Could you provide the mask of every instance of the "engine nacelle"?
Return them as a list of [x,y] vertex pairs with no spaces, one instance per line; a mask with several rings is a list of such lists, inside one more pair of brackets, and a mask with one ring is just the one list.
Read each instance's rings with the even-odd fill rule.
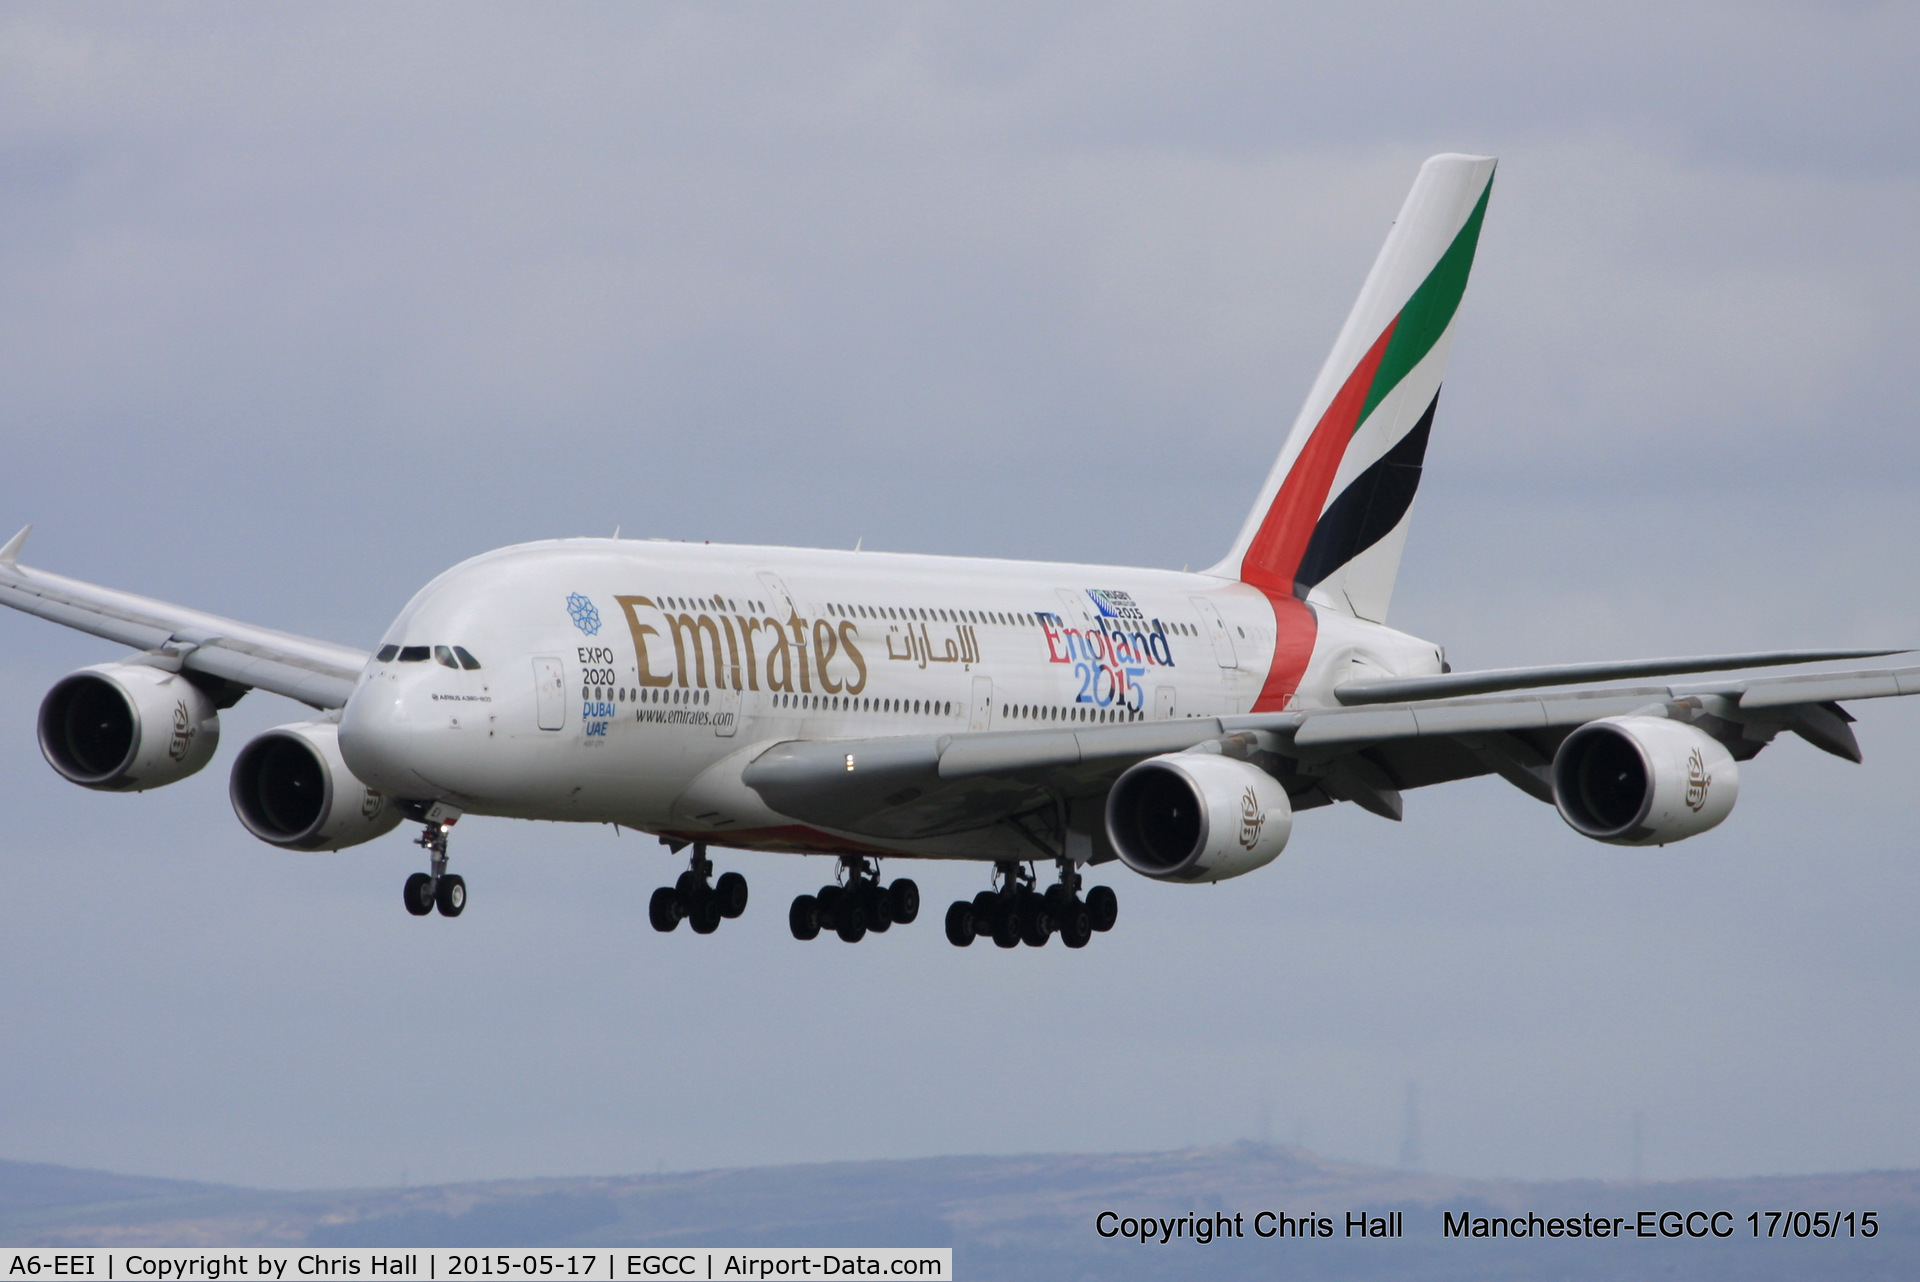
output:
[[112,791],[141,791],[176,782],[201,770],[213,756],[220,738],[217,711],[211,698],[183,674],[139,663],[109,663],[82,669],[58,681],[42,702],[38,717],[38,738],[43,755],[61,776],[84,787]]
[[1106,801],[1106,824],[1110,842],[1126,866],[1150,878],[1209,883],[1248,873],[1274,860],[1284,848],[1291,833],[1292,813],[1287,793],[1273,777],[1247,762],[1208,753],[1184,752],[1158,756],[1139,762],[1117,779]]
[[330,722],[302,722],[274,728],[253,739],[236,758],[230,778],[230,799],[243,825],[259,839],[279,847],[306,851],[335,850],[369,841],[392,830],[403,820],[397,802],[360,782],[345,765],[338,748],[337,726]]
[[1698,834],[1719,825],[1733,809],[1738,793],[1738,766],[1721,743],[1688,724],[1655,716],[1635,715],[1598,720],[1579,727],[1562,742],[1551,765],[1556,805],[1565,821],[1584,836],[1616,845],[1662,845]]

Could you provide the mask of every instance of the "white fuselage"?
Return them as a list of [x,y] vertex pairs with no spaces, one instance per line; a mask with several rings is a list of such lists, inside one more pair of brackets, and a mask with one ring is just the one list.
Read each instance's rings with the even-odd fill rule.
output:
[[[485,554],[444,573],[416,595],[392,626],[342,714],[338,741],[348,766],[371,786],[403,798],[444,800],[470,813],[595,822],[763,849],[997,857],[1002,839],[987,833],[889,845],[817,829],[773,812],[738,778],[741,767],[770,744],[786,740],[943,734],[1241,713],[1257,709],[1276,649],[1276,608],[1253,587],[1208,575],[1143,569],[819,550],[583,539],[526,544]],[[1309,616],[1311,657],[1291,699],[1297,707],[1328,704],[1332,686],[1346,680],[1439,672],[1436,646],[1324,608]],[[460,667],[455,646],[480,664]]]

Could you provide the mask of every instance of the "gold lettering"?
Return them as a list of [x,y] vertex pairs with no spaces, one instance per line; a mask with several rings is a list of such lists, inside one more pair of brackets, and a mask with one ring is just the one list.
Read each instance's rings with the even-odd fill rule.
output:
[[691,641],[694,661],[695,685],[700,688],[707,688],[706,667],[706,648],[701,639],[702,631],[710,638],[716,684],[721,682],[722,656],[719,630],[710,616],[702,615],[679,614],[666,616],[671,626],[676,654],[677,674],[681,688],[688,688],[686,653],[686,643]]
[[725,633],[728,645],[730,671],[732,688],[737,691],[742,688],[740,672],[740,657],[731,620],[723,614],[720,618],[720,623]]
[[788,625],[792,630],[795,648],[799,651],[798,661],[795,666],[799,677],[801,693],[811,693],[809,665],[806,661],[806,624],[795,611],[792,615]]
[[775,648],[769,652],[767,663],[767,683],[769,691],[780,692],[792,692],[792,659],[790,647],[785,634],[777,620],[769,618],[764,622],[775,638]]
[[745,666],[748,690],[759,691],[757,665],[753,642],[753,633],[762,626],[761,620],[739,617],[738,621],[741,640],[745,651]]
[[829,673],[829,663],[838,646],[832,624],[823,619],[816,619],[813,624],[814,660],[818,668],[820,687],[823,692],[834,695],[840,692],[841,686],[832,679]]
[[656,608],[649,598],[638,596],[616,596],[616,600],[622,607],[628,622],[636,656],[638,679],[643,687],[668,687],[672,682],[671,675],[656,675],[651,672],[648,661],[645,636],[659,634],[652,626],[643,624],[638,620],[636,606]]
[[857,679],[848,682],[845,687],[848,694],[855,695],[861,693],[867,683],[867,667],[861,653],[855,644],[857,629],[850,620],[839,624],[839,635],[841,643],[856,668]]

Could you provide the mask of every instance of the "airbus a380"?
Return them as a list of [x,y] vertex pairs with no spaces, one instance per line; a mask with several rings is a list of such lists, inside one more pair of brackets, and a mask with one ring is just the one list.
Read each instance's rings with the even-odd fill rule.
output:
[[261,733],[235,756],[229,793],[240,822],[261,841],[291,850],[340,850],[416,823],[427,864],[403,885],[409,912],[460,916],[467,887],[449,868],[449,835],[463,814],[613,824],[657,834],[689,866],[648,905],[654,927],[708,933],[746,909],[749,887],[737,870],[714,878],[709,846],[838,857],[835,882],[791,902],[789,928],[803,941],[829,929],[850,942],[917,918],[920,894],[911,879],[883,880],[882,858],[970,859],[992,866],[987,887],[945,912],[950,942],[1082,946],[1117,918],[1112,888],[1084,885],[1082,868],[1112,861],[1161,882],[1214,882],[1260,870],[1288,845],[1296,813],[1342,800],[1397,821],[1403,790],[1493,773],[1551,806],[1583,837],[1623,845],[1668,844],[1714,828],[1734,807],[1741,763],[1784,731],[1854,762],[1861,754],[1840,701],[1920,692],[1920,666],[1672,681],[1667,678],[1885,655],[1892,651],[1780,652],[1452,673],[1440,647],[1384,625],[1446,362],[1495,173],[1493,158],[1444,154],[1424,164],[1240,534],[1224,558],[1202,573],[1070,564],[610,539],[566,539],[507,547],[458,564],[419,590],[371,652],[290,635],[34,570],[18,563],[27,529],[0,548],[0,600],[17,609],[136,648],[131,657],[78,670],[55,684],[39,709],[39,744],[56,772],[85,788],[133,792],[178,782],[209,764],[219,737],[218,713],[255,687],[310,705],[314,716]]

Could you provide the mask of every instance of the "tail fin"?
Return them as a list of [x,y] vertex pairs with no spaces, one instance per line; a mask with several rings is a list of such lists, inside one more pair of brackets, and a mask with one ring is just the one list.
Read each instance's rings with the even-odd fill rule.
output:
[[1459,305],[1474,256],[1496,162],[1487,156],[1439,155],[1426,161],[1234,547],[1212,572],[1252,584],[1273,598],[1294,597],[1374,622],[1385,621]]

